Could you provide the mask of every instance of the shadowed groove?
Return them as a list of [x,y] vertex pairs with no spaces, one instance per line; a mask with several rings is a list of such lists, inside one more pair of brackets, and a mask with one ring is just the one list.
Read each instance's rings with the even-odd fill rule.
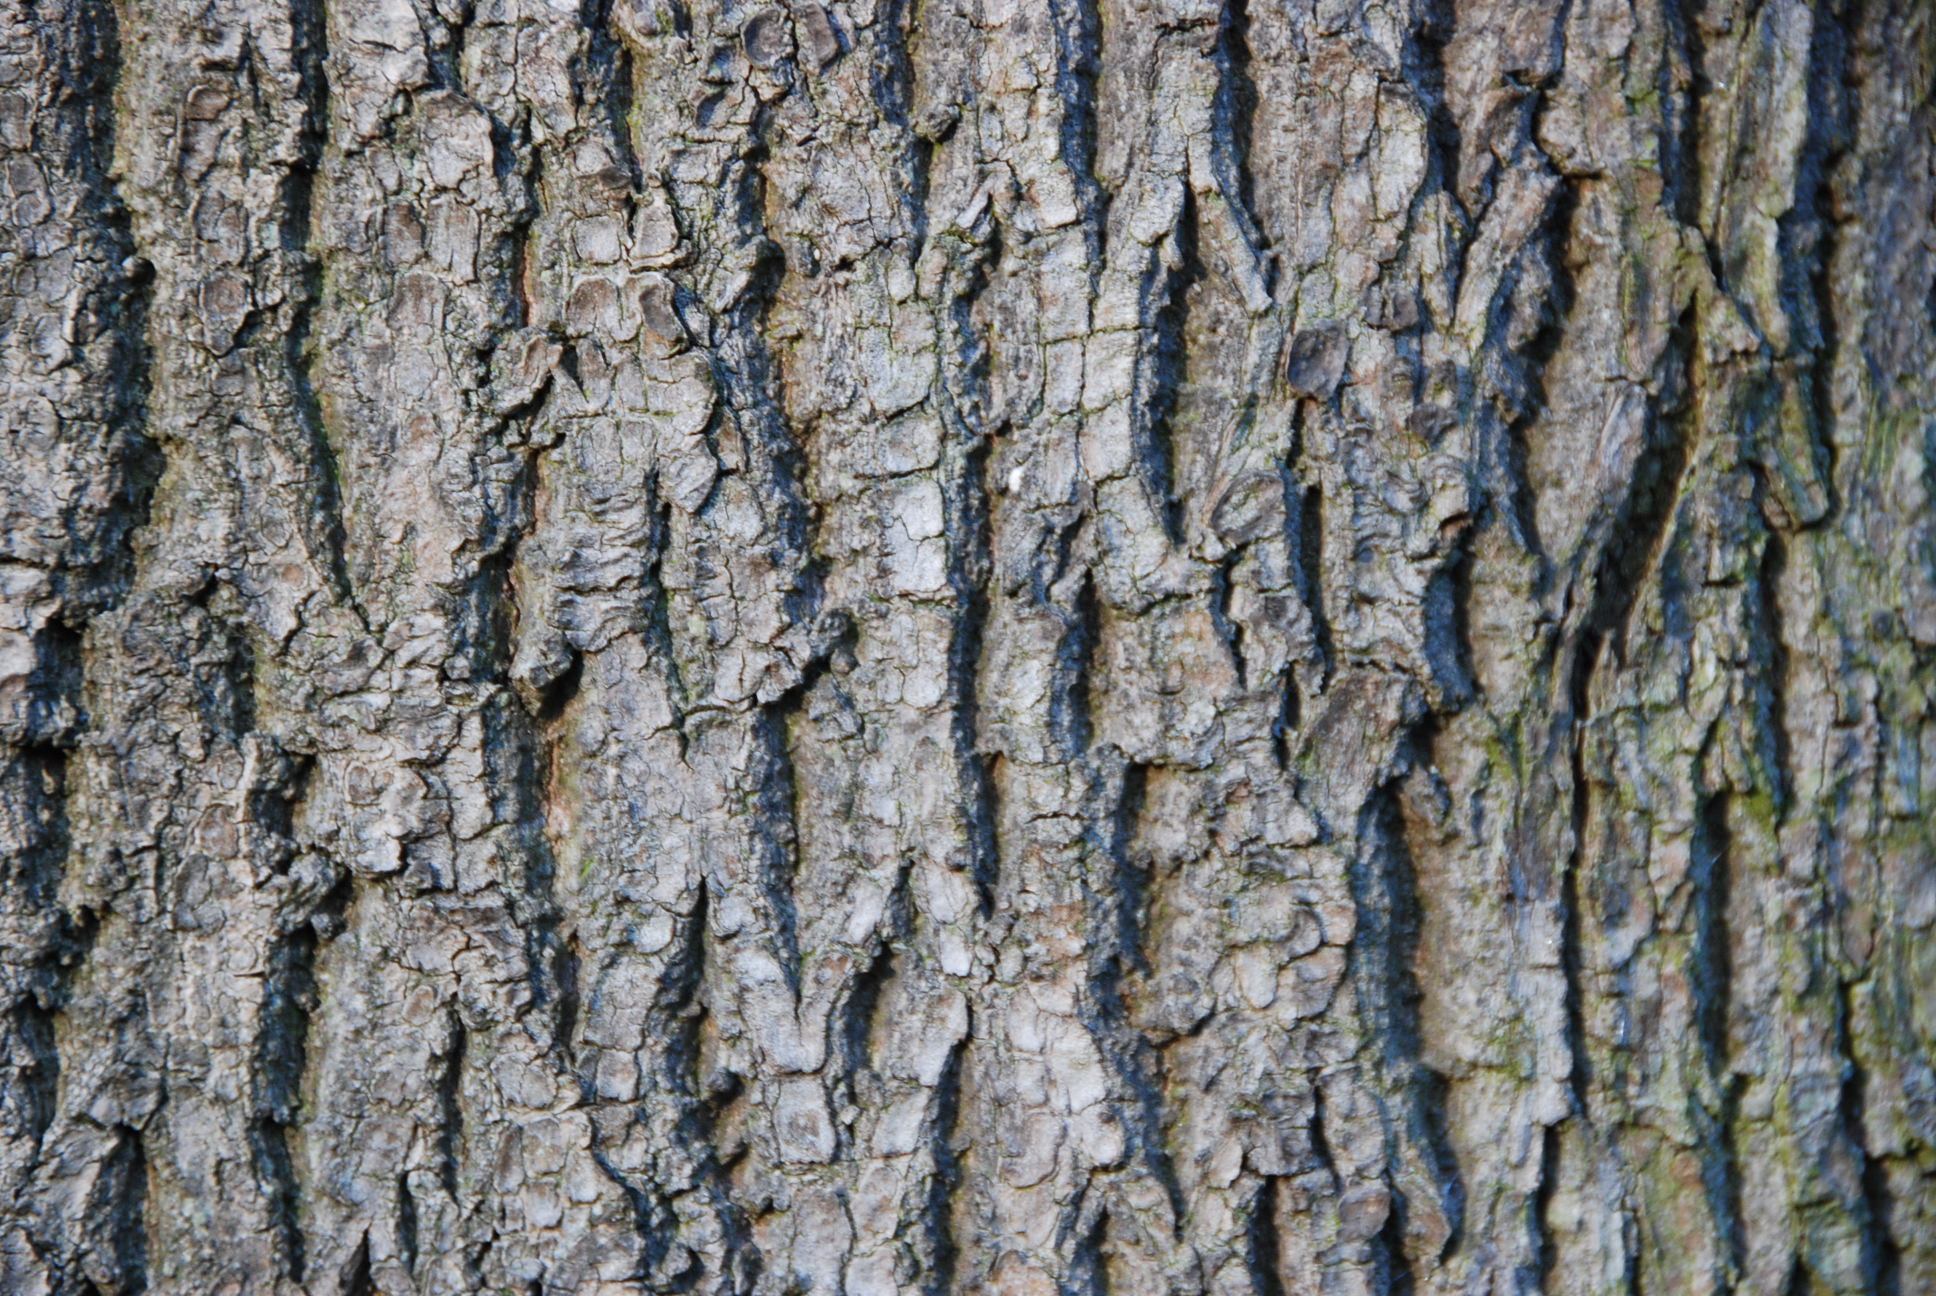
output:
[[586,47],[573,71],[583,95],[603,113],[603,134],[613,145],[625,184],[625,206],[628,217],[634,213],[644,181],[643,169],[637,154],[632,121],[635,110],[633,57],[630,48],[614,34],[612,22],[613,0],[580,0],[580,21],[587,36]]
[[[60,547],[46,556],[45,580],[62,604],[53,619],[37,627],[28,619],[33,660],[23,681],[13,668],[5,737],[0,739],[0,837],[12,849],[1,873],[0,924],[4,924],[7,1065],[0,1077],[0,1135],[22,1155],[5,1165],[7,1191],[19,1193],[33,1176],[58,1169],[42,1162],[59,1114],[64,1068],[61,1021],[99,929],[98,915],[84,906],[70,911],[62,902],[62,885],[85,861],[76,855],[73,795],[86,770],[76,748],[90,729],[86,627],[91,618],[120,604],[135,575],[132,535],[146,523],[164,455],[147,433],[152,374],[146,331],[153,292],[153,267],[139,255],[131,217],[118,186],[116,98],[123,76],[119,13],[104,0],[63,5],[24,4],[8,33],[9,115],[6,148],[28,155],[8,168],[7,307],[0,340],[9,361],[8,455],[17,469],[32,461],[18,435],[23,359],[31,365],[34,339],[11,318],[35,298],[35,267],[63,249],[35,228],[31,202],[40,194],[64,230],[71,317],[62,322],[56,375],[67,380],[49,391],[65,445],[98,444],[98,482],[71,478],[43,503],[58,514]],[[130,1252],[143,1238],[138,1200],[130,1227],[122,1211],[121,1268],[143,1269]],[[22,628],[13,577],[31,569],[0,561],[8,586],[0,602],[8,626]],[[31,1205],[15,1217],[39,1233],[53,1221],[33,1220]],[[56,1251],[43,1258],[56,1274],[69,1258]],[[6,473],[5,487],[39,489]],[[5,557],[20,556],[10,534]],[[132,1191],[146,1192],[143,1169]],[[17,501],[0,496],[11,517]]]
[[271,1216],[279,1233],[283,1262],[290,1277],[299,1282],[305,1277],[305,1246],[299,1218],[302,1187],[291,1151],[289,1134],[300,1116],[310,1023],[318,1005],[315,971],[318,937],[307,921],[271,944],[253,1071],[257,1110],[251,1132],[257,1171],[267,1185]]
[[771,918],[772,932],[790,988],[796,999],[801,992],[802,954],[799,943],[800,914],[797,888],[803,863],[800,823],[802,794],[794,754],[801,740],[799,731],[812,695],[826,675],[826,657],[811,663],[800,682],[760,711],[754,729],[761,770],[751,810],[762,884]]
[[884,33],[877,48],[871,52],[870,69],[874,106],[883,123],[895,129],[904,142],[905,190],[899,198],[906,213],[912,245],[919,248],[928,236],[930,217],[928,209],[934,142],[916,127],[912,117],[916,96],[914,47],[919,20],[919,0],[884,0],[875,14],[875,31]]
[[1056,653],[1056,669],[1051,693],[1049,727],[1065,758],[1074,759],[1088,755],[1092,736],[1092,669],[1100,648],[1101,626],[1100,602],[1091,576],[1084,572],[1071,611],[1056,610],[1063,626]]
[[114,1140],[89,1201],[89,1230],[95,1241],[95,1262],[104,1268],[118,1296],[135,1296],[149,1288],[150,1245],[146,1218],[149,1189],[149,1173],[143,1132],[125,1125],[113,1130]]
[[1197,200],[1186,188],[1180,219],[1172,232],[1178,269],[1170,269],[1159,254],[1152,254],[1150,269],[1142,294],[1144,323],[1137,348],[1131,424],[1133,443],[1152,508],[1174,546],[1183,543],[1181,484],[1177,478],[1179,450],[1177,420],[1180,393],[1185,377],[1184,343],[1190,327],[1190,289],[1205,275],[1197,251]]
[[1055,85],[1064,108],[1058,141],[1060,156],[1074,183],[1091,265],[1092,288],[1104,265],[1104,239],[1111,196],[1097,178],[1098,119],[1097,86],[1103,49],[1102,16],[1099,0],[1048,0],[1048,12],[1056,46]]
[[[684,925],[684,941],[676,957],[669,961],[655,998],[666,1029],[662,1038],[661,1072],[671,1111],[672,1139],[692,1166],[692,1187],[706,1197],[721,1233],[720,1252],[705,1267],[726,1278],[757,1271],[758,1259],[751,1246],[745,1214],[733,1196],[729,1166],[718,1157],[720,1115],[738,1093],[737,1079],[726,1089],[716,1088],[704,1071],[704,1035],[710,1010],[706,1001],[710,916],[712,908],[711,884],[702,880],[694,910]],[[663,1249],[652,1258],[663,1261]]]
[[1213,139],[1212,161],[1220,190],[1249,250],[1259,254],[1267,242],[1252,213],[1255,178],[1251,170],[1252,120],[1256,111],[1258,92],[1250,73],[1252,54],[1249,42],[1249,0],[1224,0],[1214,58],[1218,66],[1219,78],[1211,120]]
[[[1404,811],[1394,781],[1373,790],[1361,813],[1358,829],[1359,855],[1349,874],[1359,921],[1348,959],[1348,975],[1359,987],[1359,1009],[1379,1047],[1380,1085],[1391,1110],[1394,1167],[1407,1160],[1407,1150],[1419,1160],[1438,1199],[1429,1205],[1447,1228],[1440,1254],[1456,1250],[1464,1228],[1466,1189],[1454,1149],[1444,1126],[1446,1078],[1424,1063],[1418,973],[1424,916]],[[1410,1203],[1395,1186],[1391,1212],[1381,1236],[1392,1291],[1408,1290],[1411,1282],[1408,1218],[1424,1203]],[[1409,745],[1418,753],[1429,753],[1432,736],[1427,728],[1413,733]]]
[[446,1032],[436,1090],[438,1125],[436,1135],[438,1176],[443,1187],[453,1201],[459,1201],[461,1162],[465,1125],[465,1117],[462,1096],[467,1057],[469,1050],[469,1032],[458,1009],[451,1007],[446,1012],[445,1026]]
[[1723,1290],[1731,1290],[1742,1269],[1741,1205],[1743,1184],[1736,1135],[1742,1078],[1731,1074],[1730,1021],[1734,991],[1729,910],[1735,863],[1733,835],[1729,825],[1731,794],[1711,796],[1701,808],[1691,849],[1690,882],[1693,888],[1692,969],[1696,1037],[1720,1109],[1710,1111],[1701,1103],[1692,1104],[1702,1128],[1703,1184],[1721,1253]]
[[315,184],[329,148],[330,120],[328,21],[325,0],[291,0],[292,52],[303,104],[295,158],[289,165],[281,185],[280,238],[295,285],[290,295],[288,324],[283,336],[283,364],[294,401],[295,418],[309,439],[312,458],[312,545],[339,599],[355,612],[367,630],[370,621],[355,592],[349,565],[340,459],[330,433],[315,382],[317,356],[313,330],[314,316],[324,297],[324,260],[311,252]]
[[1180,1228],[1187,1213],[1185,1194],[1169,1153],[1166,1131],[1169,1124],[1164,1055],[1133,1025],[1122,982],[1127,976],[1150,969],[1142,931],[1148,900],[1148,875],[1132,863],[1132,846],[1145,795],[1148,770],[1110,748],[1091,755],[1089,762],[1095,769],[1095,802],[1084,850],[1091,876],[1084,886],[1087,913],[1084,945],[1089,952],[1088,992],[1079,1003],[1083,1022],[1127,1095],[1119,1114],[1127,1127],[1131,1155],[1140,1160],[1168,1198],[1171,1228]]
[[1281,1268],[1278,1213],[1279,1176],[1265,1176],[1251,1198],[1246,1225],[1246,1266],[1255,1296],[1287,1296]]
[[935,1089],[927,1143],[931,1166],[922,1213],[922,1227],[928,1249],[929,1265],[922,1287],[923,1296],[942,1296],[955,1290],[955,1274],[960,1247],[954,1222],[957,1191],[964,1179],[963,1159],[957,1146],[963,1084],[962,1075],[969,1043],[963,1040],[952,1049]]
[[1319,691],[1323,691],[1337,667],[1324,586],[1325,516],[1323,489],[1317,482],[1307,483],[1300,493],[1293,490],[1296,480],[1287,469],[1285,476],[1294,584],[1310,618],[1320,666]]

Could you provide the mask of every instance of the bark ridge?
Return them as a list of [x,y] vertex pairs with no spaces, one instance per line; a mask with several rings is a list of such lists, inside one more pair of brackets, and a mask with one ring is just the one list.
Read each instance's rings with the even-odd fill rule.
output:
[[1936,1292],[1936,10],[1896,0],[0,0],[0,1151],[0,1289],[26,1296],[791,1293],[1178,1296]]

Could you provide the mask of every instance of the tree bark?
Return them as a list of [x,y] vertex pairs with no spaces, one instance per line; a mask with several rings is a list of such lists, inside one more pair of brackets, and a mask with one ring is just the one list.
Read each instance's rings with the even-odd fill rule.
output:
[[0,382],[0,1289],[10,1293],[665,1293],[1560,1294],[1936,1293],[1936,10],[1911,0],[55,0],[0,0]]

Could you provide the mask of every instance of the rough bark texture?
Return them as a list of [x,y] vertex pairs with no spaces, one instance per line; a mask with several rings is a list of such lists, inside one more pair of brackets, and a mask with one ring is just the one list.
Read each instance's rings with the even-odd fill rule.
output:
[[1936,1293],[1936,16],[1923,0],[582,0],[0,0],[0,856],[0,1288],[10,1293],[1257,1293]]

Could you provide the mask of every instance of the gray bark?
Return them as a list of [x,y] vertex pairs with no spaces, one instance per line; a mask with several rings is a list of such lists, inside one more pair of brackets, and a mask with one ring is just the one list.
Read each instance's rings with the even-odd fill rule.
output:
[[0,860],[0,1289],[10,1293],[1258,1293],[1936,1293],[1936,12],[1912,0],[807,0],[0,0]]

